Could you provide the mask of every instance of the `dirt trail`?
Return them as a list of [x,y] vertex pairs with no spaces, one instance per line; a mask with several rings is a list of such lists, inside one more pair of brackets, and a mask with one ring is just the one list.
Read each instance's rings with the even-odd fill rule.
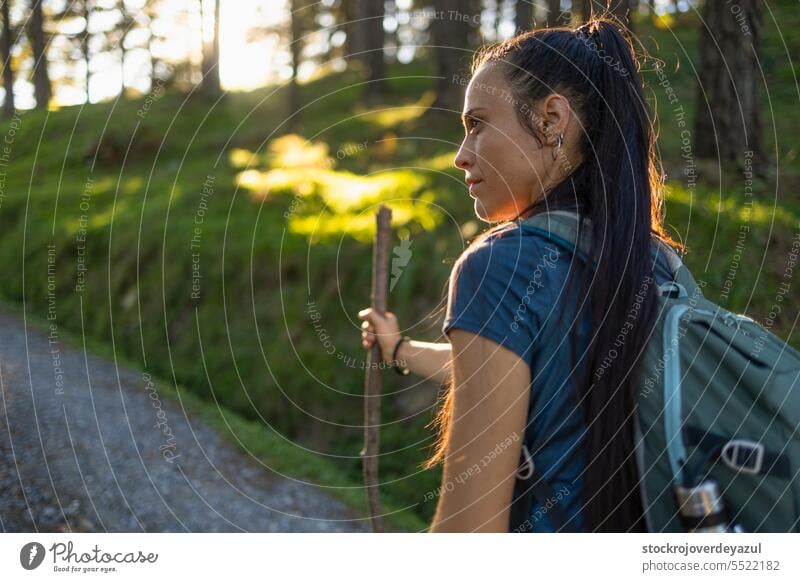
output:
[[46,335],[0,307],[0,531],[204,531],[320,532],[327,531],[369,531],[369,523],[321,488],[288,479],[266,469],[228,444],[217,432],[183,410],[174,402],[158,397],[159,385],[140,373],[57,343],[50,344]]

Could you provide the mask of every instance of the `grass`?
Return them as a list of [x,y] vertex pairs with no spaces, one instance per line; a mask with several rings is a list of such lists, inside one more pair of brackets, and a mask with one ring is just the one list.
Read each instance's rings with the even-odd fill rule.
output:
[[[372,224],[375,204],[390,199],[396,235],[410,240],[413,255],[390,293],[390,307],[415,338],[437,341],[449,269],[468,238],[481,229],[452,160],[462,136],[456,113],[423,114],[432,97],[426,61],[391,68],[390,99],[368,110],[356,104],[366,88],[352,71],[321,78],[301,88],[305,107],[291,132],[286,122],[284,90],[268,88],[215,101],[166,92],[145,112],[142,99],[23,114],[15,126],[0,124],[0,135],[12,137],[0,204],[0,260],[11,275],[0,280],[0,295],[10,302],[26,302],[30,318],[45,318],[52,281],[60,331],[85,334],[92,349],[109,355],[112,344],[119,360],[163,378],[174,379],[174,396],[268,465],[297,478],[313,480],[362,511],[365,501],[361,481],[363,358],[356,312],[369,303]],[[785,137],[798,135],[797,102],[776,24],[767,19],[764,60],[770,89],[767,139],[780,162],[781,174],[757,186],[750,213],[745,213],[741,176],[727,176],[718,183],[691,182],[683,171],[679,120],[656,71],[645,72],[660,122],[660,147],[670,179],[666,215],[675,235],[689,245],[688,263],[712,300],[763,321],[771,311],[800,222],[800,207],[791,190],[799,171],[795,142]],[[385,374],[381,452],[382,497],[396,529],[422,530],[433,514],[441,470],[420,470],[434,439],[429,427],[438,386]],[[646,47],[664,61],[666,76],[690,123],[695,101],[696,23],[689,16],[667,28],[642,21],[639,28]],[[792,333],[798,305],[788,297],[771,329],[800,347]],[[780,28],[800,20],[793,10],[779,7]],[[56,246],[53,280],[48,282],[48,244]]]

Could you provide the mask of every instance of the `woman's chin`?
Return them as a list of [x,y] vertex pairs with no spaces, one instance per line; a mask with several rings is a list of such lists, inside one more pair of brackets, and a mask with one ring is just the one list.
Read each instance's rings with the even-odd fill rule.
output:
[[509,220],[514,217],[492,208],[486,208],[482,202],[477,198],[475,198],[474,207],[475,216],[481,220],[488,223],[494,223],[503,222]]
[[487,210],[483,204],[478,198],[474,198],[474,211],[476,216],[481,220],[487,222],[491,222],[490,214]]

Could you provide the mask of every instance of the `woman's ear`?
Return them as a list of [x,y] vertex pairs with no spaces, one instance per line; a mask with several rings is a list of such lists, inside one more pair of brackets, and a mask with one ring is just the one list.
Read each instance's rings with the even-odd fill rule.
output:
[[545,126],[543,132],[549,145],[555,145],[558,141],[560,136],[566,132],[571,113],[571,110],[568,99],[562,95],[557,93],[552,93],[543,99],[541,109],[543,120]]

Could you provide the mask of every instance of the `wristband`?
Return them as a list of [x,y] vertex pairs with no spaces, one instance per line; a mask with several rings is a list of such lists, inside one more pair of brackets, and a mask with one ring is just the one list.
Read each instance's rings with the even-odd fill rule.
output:
[[404,366],[402,367],[398,366],[397,354],[400,346],[403,341],[409,341],[412,339],[407,336],[402,336],[397,342],[393,351],[392,358],[392,365],[397,373],[404,376],[409,374],[410,370]]

